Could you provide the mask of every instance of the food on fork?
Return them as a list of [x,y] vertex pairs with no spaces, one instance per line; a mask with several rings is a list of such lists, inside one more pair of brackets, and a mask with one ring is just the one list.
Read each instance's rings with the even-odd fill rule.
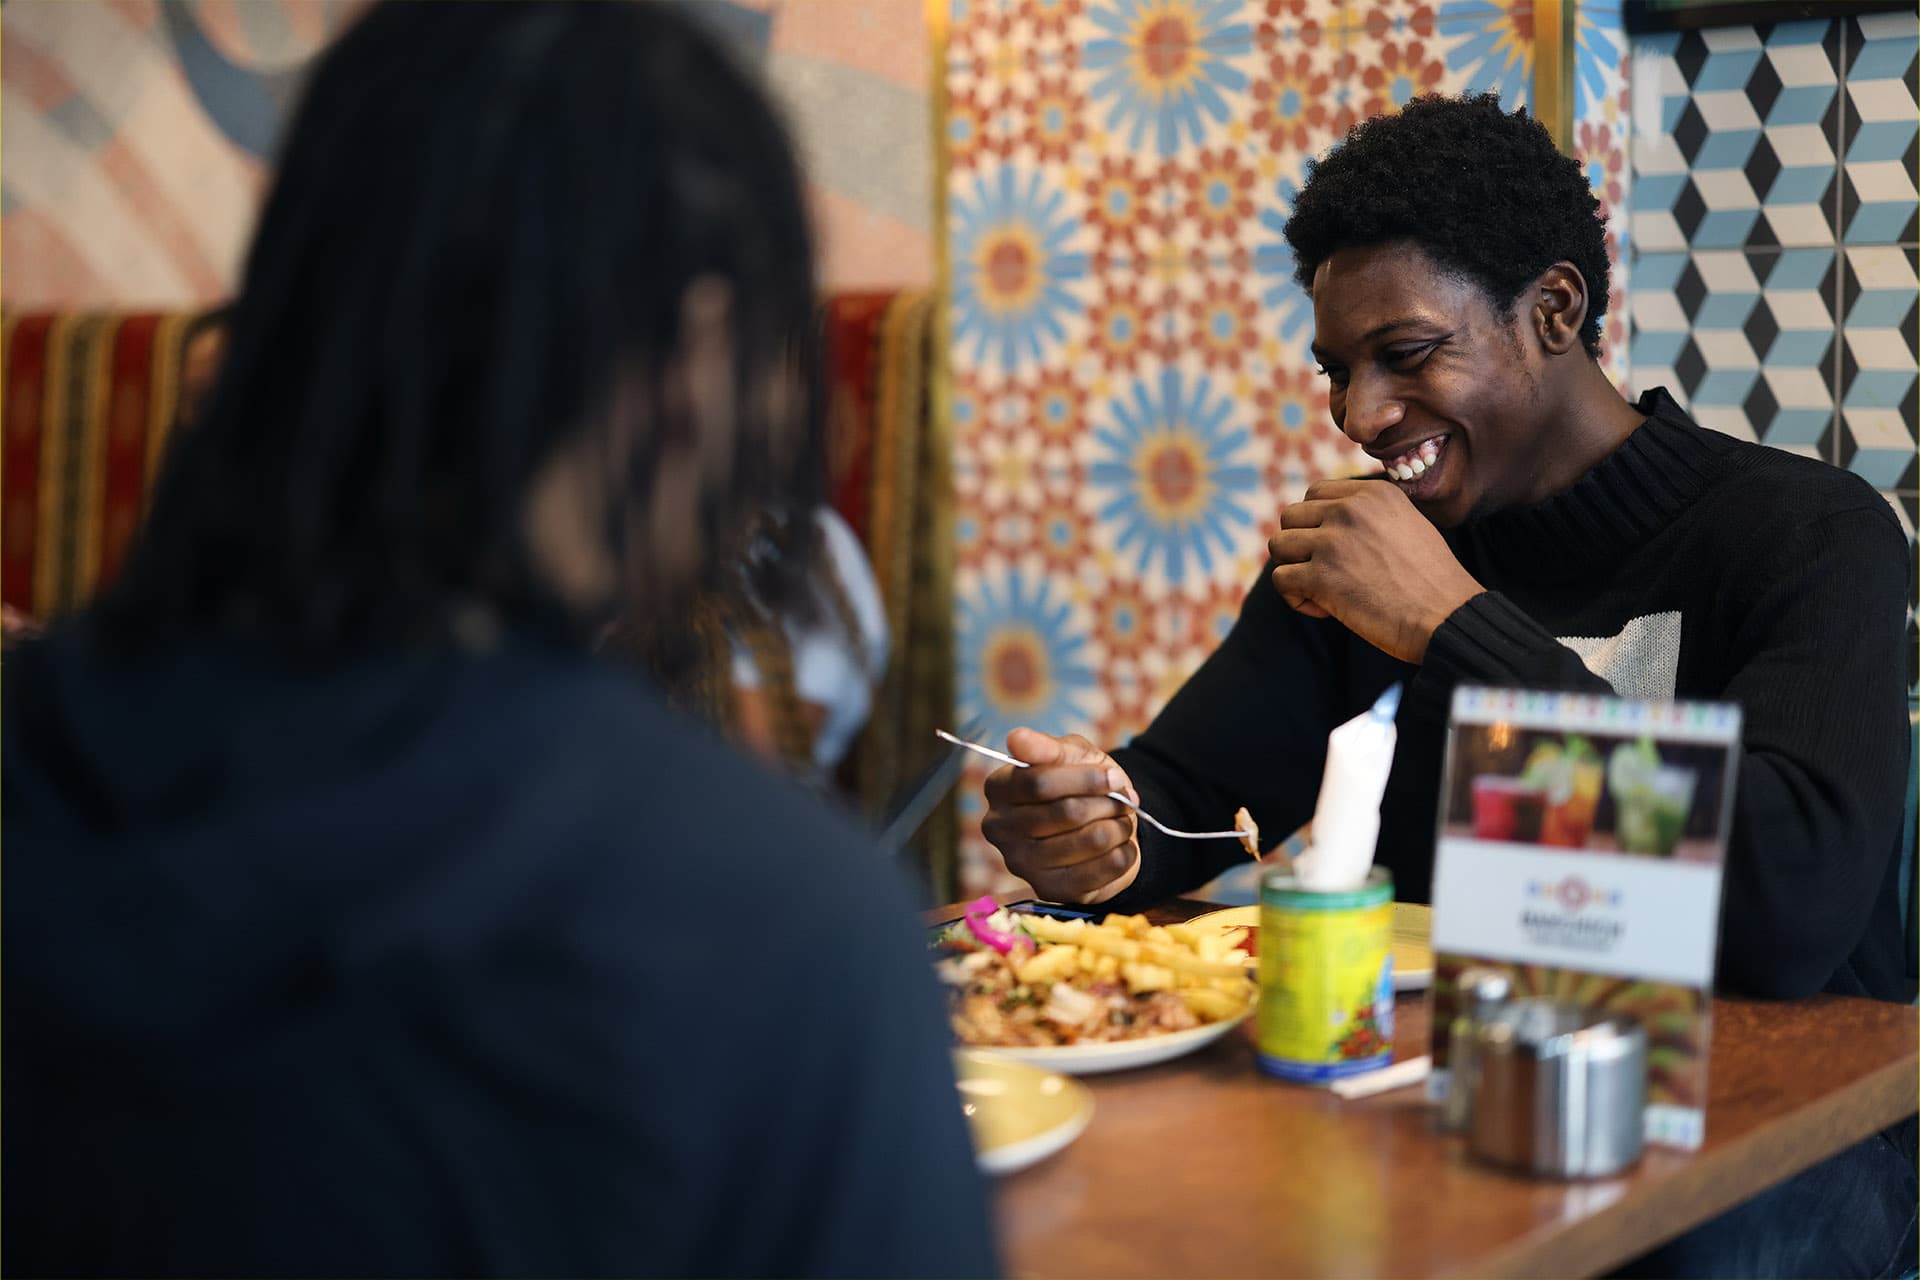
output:
[[1257,861],[1261,855],[1257,825],[1246,808],[1242,807],[1237,810],[1234,816],[1234,826],[1241,832],[1240,843]]
[[1152,926],[1141,916],[1110,915],[1100,924],[1006,911],[983,899],[937,937],[934,947],[944,955],[937,970],[949,993],[950,1023],[961,1042],[980,1047],[1056,1046],[1138,1039],[1238,1017],[1250,1010],[1256,990],[1246,968],[1247,956],[1215,931],[1180,925]]

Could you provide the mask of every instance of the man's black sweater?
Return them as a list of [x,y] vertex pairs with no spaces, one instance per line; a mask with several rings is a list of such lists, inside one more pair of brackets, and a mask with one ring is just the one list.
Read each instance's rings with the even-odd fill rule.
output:
[[[1876,491],[1842,470],[1699,428],[1659,389],[1639,401],[1647,422],[1572,488],[1536,507],[1503,512],[1449,532],[1449,545],[1487,591],[1460,608],[1435,633],[1419,668],[1392,659],[1332,620],[1309,619],[1288,608],[1263,572],[1228,638],[1134,742],[1116,753],[1149,810],[1184,828],[1221,827],[1242,804],[1268,833],[1290,832],[1311,818],[1330,729],[1366,708],[1390,682],[1405,680],[1396,762],[1386,792],[1378,854],[1404,900],[1429,901],[1443,742],[1451,691],[1459,683],[1730,701],[1744,708],[1744,740],[1725,883],[1718,979],[1723,989],[1788,998],[1820,991],[1910,999],[1896,885],[1908,751],[1902,652],[1909,557],[1898,522]],[[1142,831],[1143,868],[1117,908],[1189,890],[1231,864],[1237,849],[1165,840]]]

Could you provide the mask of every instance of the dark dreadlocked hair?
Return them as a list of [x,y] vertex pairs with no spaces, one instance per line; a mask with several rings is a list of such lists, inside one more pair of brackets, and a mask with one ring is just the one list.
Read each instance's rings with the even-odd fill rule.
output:
[[[825,482],[811,239],[790,142],[764,95],[716,42],[671,5],[502,1],[488,4],[377,4],[321,58],[287,138],[232,312],[230,350],[202,421],[169,455],[148,522],[122,578],[101,602],[108,634],[136,645],[196,625],[259,630],[290,652],[325,661],[351,650],[431,643],[476,602],[502,618],[586,646],[606,623],[560,602],[533,561],[524,525],[531,481],[561,449],[583,444],[605,459],[606,550],[628,581],[620,607],[659,620],[640,647],[663,679],[697,658],[689,601],[732,591],[741,547],[766,525],[805,530]],[[708,580],[664,587],[638,509],[660,467],[702,429],[661,376],[682,349],[683,300],[702,277],[726,284],[736,419],[731,461],[696,502]],[[755,591],[776,606],[806,577],[808,539],[793,538],[792,554]],[[776,381],[800,395],[766,395]]]
[[1396,114],[1374,117],[1352,128],[1343,144],[1312,165],[1283,232],[1295,256],[1298,281],[1310,291],[1317,268],[1339,249],[1413,241],[1438,265],[1478,284],[1498,314],[1509,317],[1520,294],[1555,262],[1568,261],[1580,271],[1588,289],[1588,309],[1580,336],[1589,355],[1597,356],[1610,287],[1604,220],[1579,163],[1557,150],[1548,131],[1522,109],[1507,114],[1492,93],[1464,99],[1431,96],[1416,98]]

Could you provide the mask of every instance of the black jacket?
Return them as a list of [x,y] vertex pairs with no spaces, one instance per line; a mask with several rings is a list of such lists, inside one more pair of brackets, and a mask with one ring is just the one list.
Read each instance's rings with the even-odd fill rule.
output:
[[132,669],[105,660],[81,623],[10,653],[4,664],[4,812],[4,1268],[8,1274],[977,1275],[995,1270],[983,1197],[954,1090],[940,1003],[904,893],[859,834],[670,713],[637,681],[582,657],[519,643],[495,653],[367,660],[328,674],[299,673],[242,647],[179,644]]

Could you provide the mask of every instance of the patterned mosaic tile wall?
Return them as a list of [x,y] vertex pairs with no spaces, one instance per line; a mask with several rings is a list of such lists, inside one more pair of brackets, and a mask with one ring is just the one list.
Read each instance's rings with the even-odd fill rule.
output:
[[[1531,0],[954,0],[948,40],[948,231],[951,269],[959,593],[956,609],[960,715],[987,741],[1021,723],[1114,746],[1133,735],[1224,634],[1260,564],[1279,509],[1315,479],[1357,470],[1360,455],[1328,422],[1323,385],[1307,352],[1313,322],[1280,232],[1307,165],[1363,116],[1393,110],[1417,93],[1497,91],[1512,106],[1528,101],[1534,47]],[[1579,11],[1576,145],[1626,252],[1628,56],[1617,0]],[[968,889],[999,885],[1005,870],[977,834],[982,770],[961,786],[968,837],[961,864]],[[1617,272],[1607,335],[1609,371],[1626,379],[1625,271]]]
[[[1913,540],[1916,505],[1916,261],[1920,256],[1916,224],[1916,57],[1920,52],[1920,19],[1910,12],[1643,37],[1632,48],[1633,289],[1631,354],[1636,380],[1670,386],[1706,425],[1847,467],[1883,491]],[[1920,653],[1910,601],[1909,688],[1913,695]]]

